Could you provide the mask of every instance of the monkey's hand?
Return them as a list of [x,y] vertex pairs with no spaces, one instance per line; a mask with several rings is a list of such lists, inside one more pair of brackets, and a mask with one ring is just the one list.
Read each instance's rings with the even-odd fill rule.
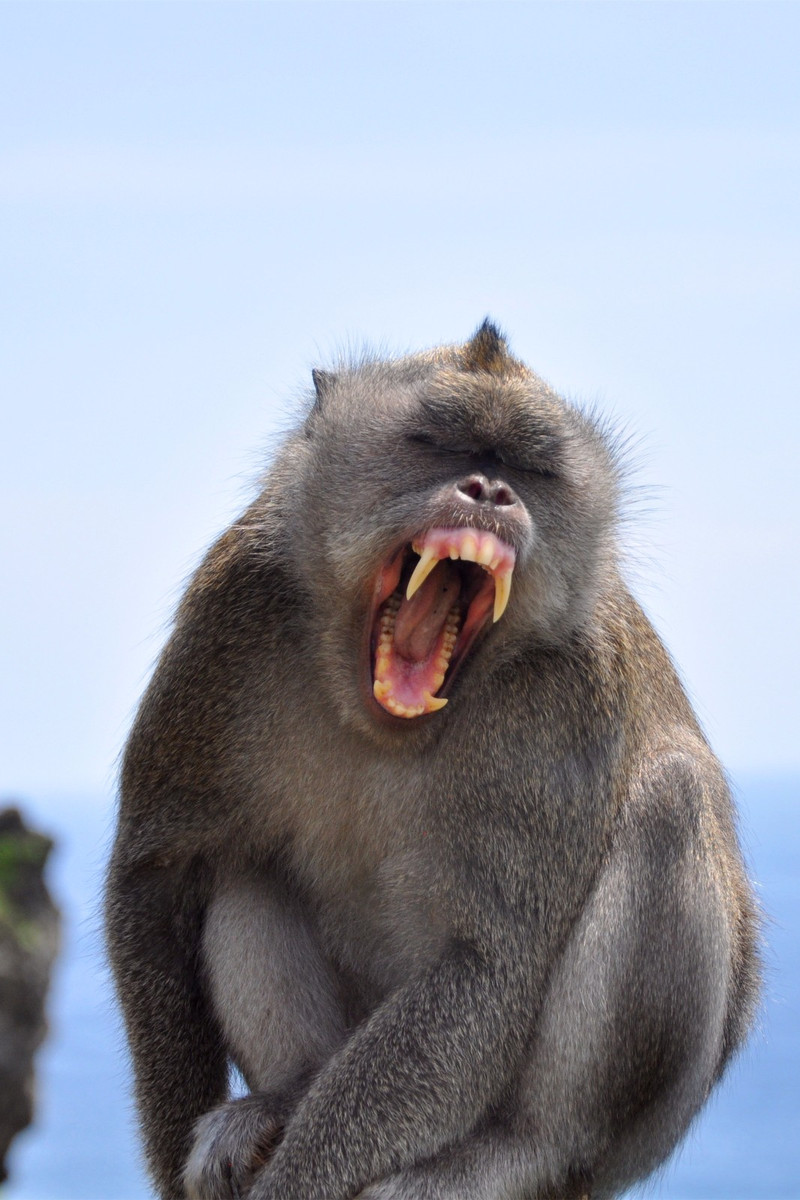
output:
[[222,1105],[203,1116],[196,1124],[194,1142],[184,1173],[184,1188],[188,1200],[238,1200],[246,1196],[256,1172],[268,1162],[281,1139],[286,1121],[290,1114],[290,1104],[276,1095],[269,1093],[257,1093]]

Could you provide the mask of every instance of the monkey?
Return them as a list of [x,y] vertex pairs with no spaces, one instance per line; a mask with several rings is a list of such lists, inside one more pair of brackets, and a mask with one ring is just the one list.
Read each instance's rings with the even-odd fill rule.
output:
[[[135,1088],[149,1169],[161,1200],[607,1200],[655,1170],[677,1145],[752,1026],[760,995],[759,915],[740,850],[730,790],[664,646],[625,583],[618,533],[625,477],[617,442],[598,417],[568,402],[511,353],[504,335],[487,319],[467,342],[391,359],[368,356],[314,372],[306,406],[267,469],[255,500],[211,548],[189,585],[123,753],[118,824],[106,886],[107,941],[135,1068]],[[229,1076],[235,1067],[248,1091],[232,1099]]]

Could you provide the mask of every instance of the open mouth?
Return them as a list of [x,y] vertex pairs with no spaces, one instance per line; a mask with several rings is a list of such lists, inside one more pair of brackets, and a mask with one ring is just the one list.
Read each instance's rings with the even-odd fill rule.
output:
[[379,704],[395,717],[412,718],[439,710],[447,703],[444,691],[479,633],[493,620],[498,621],[508,604],[516,551],[491,533],[468,528],[456,529],[435,528],[425,532],[397,551],[381,570],[376,581],[370,630],[370,656],[373,695]]

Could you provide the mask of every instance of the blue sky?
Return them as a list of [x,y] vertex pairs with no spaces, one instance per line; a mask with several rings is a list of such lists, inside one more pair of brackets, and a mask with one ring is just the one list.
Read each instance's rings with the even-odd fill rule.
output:
[[800,5],[767,3],[317,3],[38,4],[0,5],[0,364],[2,524],[0,793],[103,793],[113,786],[116,757],[185,578],[206,544],[240,509],[311,371],[351,343],[403,350],[465,338],[488,312],[507,330],[513,348],[564,394],[601,405],[638,439],[628,542],[633,583],[676,658],[714,744],[733,771],[799,769],[798,383],[800,364]]

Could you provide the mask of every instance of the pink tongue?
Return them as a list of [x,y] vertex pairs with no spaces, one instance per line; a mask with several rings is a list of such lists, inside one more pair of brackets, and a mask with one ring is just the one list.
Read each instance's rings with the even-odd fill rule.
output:
[[422,662],[430,656],[449,612],[460,592],[460,577],[457,569],[450,560],[443,560],[434,569],[410,600],[404,598],[397,613],[394,634],[394,651],[410,662]]

